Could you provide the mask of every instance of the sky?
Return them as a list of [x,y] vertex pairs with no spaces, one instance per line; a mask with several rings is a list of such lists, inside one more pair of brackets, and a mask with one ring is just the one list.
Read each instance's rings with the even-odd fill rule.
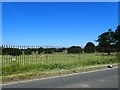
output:
[[118,24],[118,3],[116,2],[15,2],[5,2],[3,3],[2,4],[2,43],[6,45],[13,45],[42,46],[62,46],[66,47],[73,46],[79,46],[83,47],[85,46],[87,42],[93,42],[96,46],[98,43],[94,41],[97,39],[99,35],[111,28],[114,32]]

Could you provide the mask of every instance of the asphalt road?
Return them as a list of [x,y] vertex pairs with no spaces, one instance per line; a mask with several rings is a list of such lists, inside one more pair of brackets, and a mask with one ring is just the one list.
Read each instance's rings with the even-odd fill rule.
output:
[[87,73],[81,73],[73,75],[69,75],[65,76],[52,78],[44,79],[32,80],[30,81],[20,82],[9,84],[2,85],[2,88],[118,88],[118,68],[111,68],[113,69],[109,69],[100,71],[91,72]]

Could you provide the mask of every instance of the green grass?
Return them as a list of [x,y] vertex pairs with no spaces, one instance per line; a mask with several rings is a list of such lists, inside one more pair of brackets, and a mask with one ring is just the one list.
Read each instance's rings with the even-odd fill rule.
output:
[[[25,80],[42,78],[50,77],[53,76],[51,77],[56,76],[65,75],[66,74],[77,73],[89,71],[98,70],[105,69],[107,65],[105,64],[103,65],[98,65],[92,66],[78,67],[70,69],[71,70],[65,69],[67,70],[63,69],[54,69],[47,71],[41,71],[43,72],[32,70],[34,71],[24,72],[19,74],[15,74],[7,76],[3,76],[1,80],[2,80],[2,83],[12,82],[16,81]],[[113,64],[113,68],[114,67],[118,66],[117,62],[116,64]]]
[[[56,53],[50,54],[46,55],[48,54],[43,54],[43,53],[39,55],[38,54],[28,55],[14,56],[16,57],[11,56],[7,56],[7,55],[2,56],[2,74],[3,76],[7,76],[17,74],[24,73],[32,71],[41,72],[45,72],[57,69],[60,70],[70,70],[74,68],[81,67],[91,66],[95,65],[108,64],[116,63],[118,62],[118,58],[116,57],[116,53],[113,53],[110,55],[109,56],[106,54],[103,55],[102,53],[94,53],[88,54],[86,53],[82,54],[84,53],[78,54],[68,54],[64,52],[62,53]],[[14,58],[15,60],[13,61],[12,59]]]

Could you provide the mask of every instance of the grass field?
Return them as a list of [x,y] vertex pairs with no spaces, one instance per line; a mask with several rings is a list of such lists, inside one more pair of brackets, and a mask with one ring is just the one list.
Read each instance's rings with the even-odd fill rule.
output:
[[4,76],[8,76],[10,75],[23,73],[33,71],[42,72],[58,69],[65,70],[69,70],[73,68],[80,67],[90,66],[95,65],[108,64],[117,63],[118,61],[118,57],[117,59],[116,53],[112,53],[111,55],[108,55],[104,53],[88,53],[72,54],[68,54],[65,52],[59,53],[61,52],[57,53],[58,52],[51,54],[42,54],[44,53],[38,54],[34,53],[31,55],[27,55],[13,56],[3,55],[2,58],[2,75]]

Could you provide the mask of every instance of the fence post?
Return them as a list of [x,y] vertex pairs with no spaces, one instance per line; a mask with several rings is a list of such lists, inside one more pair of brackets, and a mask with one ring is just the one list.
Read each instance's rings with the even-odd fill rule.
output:
[[46,63],[48,59],[48,47],[46,47]]
[[[23,62],[23,64],[24,66],[26,54],[24,54],[23,58],[24,58],[22,62]],[[26,50],[26,46],[23,46],[23,49]]]
[[4,56],[6,55],[3,55],[3,49],[5,49],[5,47],[6,46],[2,45],[2,65],[4,68],[4,63],[5,61],[4,58],[5,60]]

